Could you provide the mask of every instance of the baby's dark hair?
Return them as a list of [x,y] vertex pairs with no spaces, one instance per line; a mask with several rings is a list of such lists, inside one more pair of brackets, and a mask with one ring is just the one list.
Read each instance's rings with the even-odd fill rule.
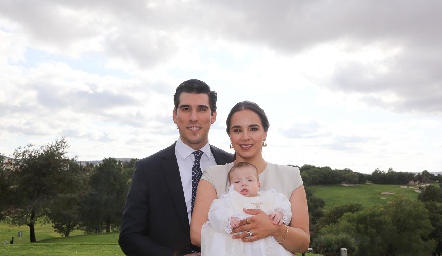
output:
[[257,168],[253,164],[246,162],[239,162],[235,164],[234,165],[231,169],[230,169],[228,173],[228,178],[230,182],[231,176],[230,178],[231,172],[233,172],[235,169],[243,167],[247,167],[249,166],[253,168],[256,172],[257,181],[259,181],[259,176]]

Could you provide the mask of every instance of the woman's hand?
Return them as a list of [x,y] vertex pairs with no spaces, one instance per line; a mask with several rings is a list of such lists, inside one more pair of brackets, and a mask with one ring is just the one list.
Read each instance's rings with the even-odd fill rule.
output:
[[261,210],[257,209],[244,209],[245,213],[253,216],[240,221],[239,227],[233,229],[233,233],[240,233],[233,236],[234,239],[240,239],[244,242],[252,242],[266,237],[271,236],[277,232],[279,225],[273,224],[273,222],[266,213]]
[[281,243],[284,248],[289,251],[295,253],[301,253],[306,251],[310,242],[308,209],[304,187],[301,184],[292,194],[290,198],[292,218],[289,226],[273,224],[273,220],[269,218],[269,216],[261,210],[255,209],[244,209],[244,212],[253,216],[240,221],[240,226],[234,229],[233,232],[242,232],[233,236],[234,239],[240,239],[244,242],[252,242],[269,236],[273,236],[277,242]]

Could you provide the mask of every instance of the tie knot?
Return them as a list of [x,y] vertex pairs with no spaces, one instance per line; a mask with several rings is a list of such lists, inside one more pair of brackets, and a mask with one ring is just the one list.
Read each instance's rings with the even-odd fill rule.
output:
[[199,160],[198,161],[200,160],[203,153],[201,150],[196,150],[198,151],[195,151],[191,154],[194,154],[195,158],[195,160]]

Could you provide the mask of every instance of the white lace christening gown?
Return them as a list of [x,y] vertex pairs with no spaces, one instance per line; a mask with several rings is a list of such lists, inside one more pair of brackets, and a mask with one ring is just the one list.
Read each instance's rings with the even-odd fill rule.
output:
[[219,199],[215,199],[212,204],[209,211],[209,220],[202,226],[201,243],[201,252],[202,256],[234,256],[238,255],[251,256],[289,256],[293,254],[286,250],[271,236],[252,242],[243,242],[239,239],[233,239],[232,229],[230,225],[230,217],[237,217],[241,220],[251,216],[244,213],[243,208],[252,209],[260,209],[268,214],[275,210],[283,212],[283,222],[287,225],[289,224],[292,216],[290,203],[286,196],[273,190],[268,190],[264,192],[259,192],[258,197],[246,197],[237,192],[230,186],[228,192]]

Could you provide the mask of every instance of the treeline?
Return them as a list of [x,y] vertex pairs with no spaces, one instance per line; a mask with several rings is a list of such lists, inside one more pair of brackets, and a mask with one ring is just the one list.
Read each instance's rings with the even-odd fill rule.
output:
[[350,169],[332,169],[329,167],[318,167],[311,165],[303,165],[300,169],[304,185],[329,185],[345,183],[354,184],[362,184],[369,182],[376,184],[391,184],[402,185],[407,184],[411,181],[414,182],[423,183],[442,182],[442,175],[435,175],[425,170],[420,173],[402,172],[396,172],[391,168],[387,171],[382,171],[378,169],[374,170],[371,174],[366,174],[355,172]]
[[66,155],[67,141],[63,138],[50,144],[36,148],[31,145],[15,149],[13,161],[7,164],[1,158],[0,173],[0,219],[5,221],[12,225],[22,226],[27,225],[30,230],[30,242],[36,242],[35,227],[37,219],[52,224],[55,231],[66,237],[74,230],[82,230],[86,233],[94,233],[118,231],[126,197],[135,161],[133,158],[130,162],[122,162],[112,158],[105,158],[99,166],[91,163],[82,165],[75,159],[69,159]]
[[[391,169],[384,171],[377,169],[371,174],[360,174],[349,169],[333,170],[329,167],[317,167],[310,165],[305,165],[300,168],[306,191],[310,218],[311,246],[315,252],[327,256],[340,255],[340,248],[346,248],[351,255],[442,255],[442,200],[441,175],[435,175],[425,171],[418,173],[396,172]],[[360,204],[345,204],[337,206],[325,212],[323,209],[326,203],[323,199],[315,197],[308,187],[312,185],[332,185],[344,183],[362,184],[367,182],[378,184],[392,184],[403,185],[412,182],[418,185],[423,182],[427,186],[418,186],[421,190],[417,201],[401,196],[393,196],[388,205],[365,208]]]
[[346,248],[351,255],[436,255],[442,255],[442,187],[431,185],[424,188],[418,197],[417,201],[398,195],[393,196],[388,205],[365,208],[360,204],[356,203],[339,205],[320,215],[321,209],[325,203],[319,199],[315,199],[312,194],[308,194],[309,212],[316,213],[315,217],[310,216],[312,221],[311,246],[315,252],[327,256],[340,256],[340,248]]
[[[30,242],[36,242],[35,225],[38,219],[52,224],[55,231],[66,237],[74,230],[82,230],[86,233],[93,233],[118,231],[126,196],[130,183],[136,159],[132,159],[128,162],[123,162],[113,158],[106,158],[98,165],[90,163],[84,164],[78,162],[76,158],[68,159],[66,151],[68,147],[67,141],[63,138],[45,146],[37,147],[30,146],[16,148],[12,162],[5,165],[0,155],[0,220],[6,221],[12,225],[28,226],[30,230]],[[300,168],[306,191],[311,223],[312,245],[314,249],[324,255],[339,255],[339,248],[344,247],[352,251],[352,255],[408,255],[404,248],[414,253],[409,255],[426,255],[428,251],[434,254],[442,252],[442,195],[441,189],[435,186],[429,186],[420,194],[418,202],[398,197],[385,207],[363,209],[361,205],[344,205],[326,212],[322,211],[326,203],[321,199],[316,197],[309,191],[309,185],[328,185],[345,183],[360,184],[368,182],[380,184],[405,184],[411,181],[418,182],[441,182],[440,175],[436,176],[426,171],[414,173],[374,170],[372,174],[363,174],[347,169],[340,170],[310,165],[305,165]]]

